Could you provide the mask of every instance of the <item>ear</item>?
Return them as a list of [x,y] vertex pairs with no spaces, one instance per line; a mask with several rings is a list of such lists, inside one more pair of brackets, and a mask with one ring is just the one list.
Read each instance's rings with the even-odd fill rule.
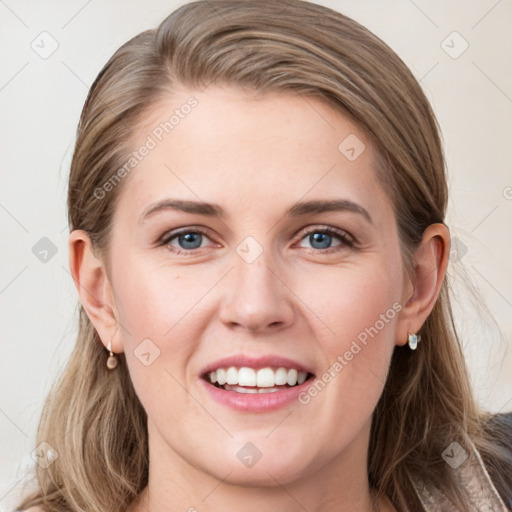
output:
[[105,347],[111,342],[112,352],[122,352],[122,343],[119,337],[117,315],[113,294],[105,266],[103,261],[95,256],[90,238],[87,232],[83,230],[73,230],[69,237],[69,264],[72,276],[79,295],[80,301]]
[[396,345],[404,345],[408,340],[408,334],[417,333],[433,309],[437,299],[444,279],[448,264],[450,251],[450,235],[447,225],[440,223],[428,225],[423,234],[422,241],[413,256],[413,270],[412,275],[407,275],[404,284],[401,303],[403,307],[398,318],[396,333]]

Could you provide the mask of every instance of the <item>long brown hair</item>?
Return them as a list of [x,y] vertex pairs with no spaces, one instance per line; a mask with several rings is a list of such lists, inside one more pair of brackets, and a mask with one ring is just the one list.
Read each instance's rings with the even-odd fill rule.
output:
[[[427,99],[409,69],[385,43],[356,22],[331,9],[301,1],[203,0],[181,6],[155,29],[142,32],[119,48],[100,72],[90,90],[81,114],[69,179],[68,210],[70,228],[87,230],[95,248],[108,264],[110,232],[117,199],[123,188],[122,181],[100,200],[96,191],[117,174],[132,150],[133,136],[149,109],[179,86],[202,88],[213,83],[234,85],[258,92],[281,91],[317,98],[356,122],[366,132],[378,151],[377,173],[394,205],[404,263],[408,265],[427,225],[444,221],[447,202],[445,164],[437,123]],[[433,311],[420,330],[421,348],[413,353],[406,347],[395,347],[385,388],[373,416],[368,463],[369,484],[388,497],[398,509],[422,509],[410,482],[419,479],[440,489],[460,511],[470,510],[470,503],[440,455],[452,440],[474,441],[502,498],[512,495],[512,483],[506,480],[504,468],[512,468],[512,456],[503,449],[506,434],[496,426],[485,429],[491,416],[480,412],[473,397],[461,347],[453,323],[448,286],[445,280]],[[59,456],[45,469],[37,467],[38,490],[22,502],[20,510],[36,504],[51,512],[99,512],[124,510],[148,483],[148,444],[145,412],[133,389],[124,356],[119,354],[119,367],[112,373],[105,366],[105,349],[81,304],[77,341],[68,364],[45,402],[36,443],[47,442]]]

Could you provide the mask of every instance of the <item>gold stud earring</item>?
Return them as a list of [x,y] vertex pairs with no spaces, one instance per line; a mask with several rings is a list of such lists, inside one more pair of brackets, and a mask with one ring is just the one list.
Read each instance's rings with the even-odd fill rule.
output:
[[117,365],[118,363],[117,359],[114,355],[111,349],[111,341],[109,341],[108,348],[109,353],[110,351],[110,355],[108,358],[106,366],[110,370],[114,369]]
[[421,336],[418,335],[414,333],[415,334],[408,334],[408,343],[411,350],[415,350],[417,347],[417,343],[421,340]]

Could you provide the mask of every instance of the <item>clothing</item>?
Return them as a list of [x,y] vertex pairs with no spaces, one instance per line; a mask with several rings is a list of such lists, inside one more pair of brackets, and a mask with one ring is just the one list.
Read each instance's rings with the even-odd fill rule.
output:
[[[467,454],[467,458],[459,466],[453,468],[455,478],[459,485],[468,491],[473,505],[472,512],[507,512],[512,509],[512,499],[506,504],[500,496],[495,487],[487,471],[480,455],[474,444],[470,442],[471,451]],[[414,483],[414,487],[425,512],[455,512],[449,501],[437,488],[425,486],[421,483]],[[459,445],[452,448],[451,454],[453,458],[454,451],[461,450],[463,454],[467,453]],[[512,414],[502,415],[511,426],[512,426]]]

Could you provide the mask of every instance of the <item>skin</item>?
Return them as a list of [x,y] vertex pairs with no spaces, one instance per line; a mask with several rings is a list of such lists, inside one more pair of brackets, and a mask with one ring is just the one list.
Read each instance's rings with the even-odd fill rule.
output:
[[[395,345],[405,345],[408,333],[417,333],[435,304],[447,266],[450,234],[442,223],[428,227],[415,257],[413,275],[405,273],[392,204],[374,175],[372,146],[358,126],[317,100],[287,93],[272,93],[257,99],[236,88],[211,86],[203,91],[182,89],[153,108],[133,142],[138,148],[156,125],[193,95],[199,103],[126,178],[113,220],[110,273],[92,251],[88,234],[80,230],[72,231],[69,242],[71,271],[81,300],[105,347],[111,339],[113,353],[125,352],[133,385],[148,415],[150,466],[149,486],[131,506],[129,512],[191,510],[215,512],[228,510],[331,511],[372,511],[366,464],[372,413],[381,395]],[[199,371],[209,363],[230,354],[277,354],[306,364],[320,377],[367,327],[371,326],[397,302],[401,309],[306,406],[295,402],[270,413],[242,413],[212,401],[199,385]],[[169,210],[153,215],[140,224],[139,217],[150,204],[169,197],[218,203],[226,212],[222,218]],[[344,198],[365,207],[373,223],[357,212],[338,211],[287,218],[283,213],[298,201]],[[191,250],[176,237],[169,243],[180,254],[157,242],[163,235],[179,228],[202,226],[207,232]],[[358,242],[355,249],[333,235],[326,248],[308,236],[328,226],[344,231]],[[354,133],[367,147],[355,161],[350,161],[337,149],[341,141]],[[252,236],[264,250],[254,262],[248,264],[235,250],[246,236]],[[133,353],[143,339],[151,339],[161,354],[147,367]],[[247,469],[235,455],[248,440],[259,448],[263,458]],[[388,500],[381,501],[380,510],[395,510]]]

